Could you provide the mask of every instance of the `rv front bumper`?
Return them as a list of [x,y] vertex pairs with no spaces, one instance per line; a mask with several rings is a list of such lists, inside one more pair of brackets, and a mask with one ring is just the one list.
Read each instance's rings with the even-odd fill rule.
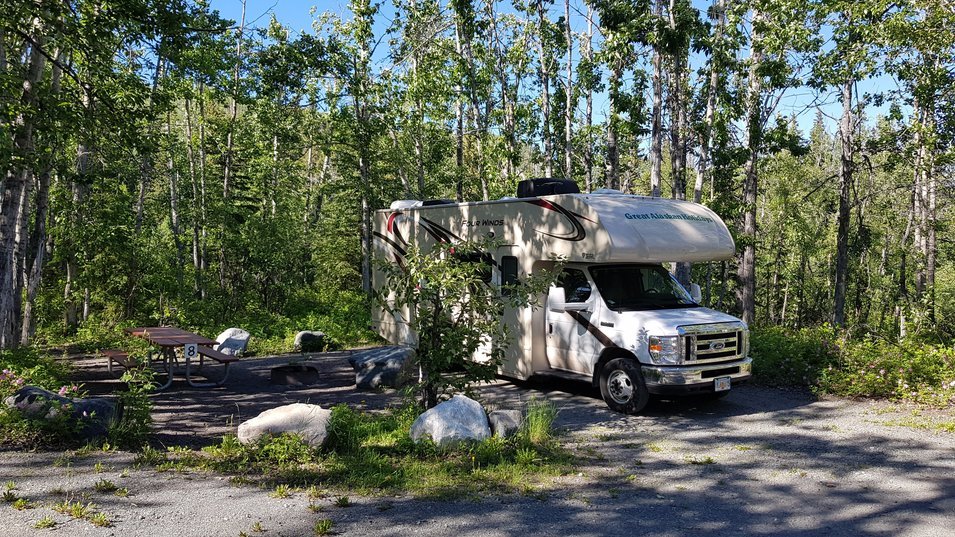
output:
[[730,383],[732,387],[745,383],[751,377],[752,359],[746,358],[742,360],[717,364],[674,366],[656,366],[642,365],[642,372],[648,391],[653,394],[670,395],[677,395],[715,393],[716,379],[730,377]]

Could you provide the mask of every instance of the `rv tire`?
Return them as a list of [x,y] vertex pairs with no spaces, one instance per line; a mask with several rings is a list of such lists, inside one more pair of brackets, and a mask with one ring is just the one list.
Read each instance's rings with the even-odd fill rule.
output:
[[609,360],[600,370],[599,385],[603,399],[612,410],[627,414],[637,414],[648,404],[649,394],[639,366],[634,360],[622,357]]

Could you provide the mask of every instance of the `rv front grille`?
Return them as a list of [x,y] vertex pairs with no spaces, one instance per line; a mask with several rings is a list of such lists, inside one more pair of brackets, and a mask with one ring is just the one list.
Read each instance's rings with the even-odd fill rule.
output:
[[[685,356],[686,362],[711,362],[730,361],[744,356],[745,350],[745,332],[738,327],[700,325],[683,327]],[[728,328],[736,328],[736,330],[725,330]]]

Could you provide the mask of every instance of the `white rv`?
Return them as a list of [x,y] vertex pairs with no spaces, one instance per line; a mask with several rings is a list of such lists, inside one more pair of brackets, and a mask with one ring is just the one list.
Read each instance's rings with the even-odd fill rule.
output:
[[[661,264],[676,261],[699,262],[732,258],[735,247],[727,226],[706,206],[682,201],[626,195],[616,192],[579,193],[573,182],[533,180],[522,182],[518,198],[469,203],[395,201],[391,209],[378,211],[375,220],[375,257],[397,263],[412,243],[426,252],[431,244],[492,237],[504,242],[493,255],[493,281],[499,285],[553,265],[556,256],[566,260],[557,283],[552,286],[543,307],[507,310],[504,320],[513,330],[499,374],[522,380],[539,373],[571,376],[594,383],[611,409],[626,413],[640,412],[651,395],[711,394],[717,397],[749,379],[751,372],[747,326],[735,317],[699,305],[699,287],[694,284],[688,293]],[[410,344],[414,339],[406,324],[379,307],[373,309],[373,327],[393,344]],[[372,278],[377,289],[385,284],[383,275],[377,271]]]

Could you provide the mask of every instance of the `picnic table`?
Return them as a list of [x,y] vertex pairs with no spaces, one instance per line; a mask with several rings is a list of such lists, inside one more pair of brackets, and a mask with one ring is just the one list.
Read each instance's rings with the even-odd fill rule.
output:
[[[217,342],[204,336],[175,327],[167,326],[159,327],[142,327],[128,328],[124,331],[133,336],[145,339],[155,346],[159,347],[160,351],[156,360],[150,354],[150,364],[158,362],[162,364],[167,374],[166,382],[159,386],[159,390],[167,388],[172,384],[175,369],[178,364],[178,357],[177,350],[181,348],[184,362],[185,377],[190,386],[197,387],[209,387],[220,386],[225,383],[229,372],[229,366],[239,359],[233,356],[226,355],[212,348]],[[206,356],[224,365],[224,373],[220,380],[211,382],[197,382],[193,380],[193,363],[198,357],[200,369]]]

